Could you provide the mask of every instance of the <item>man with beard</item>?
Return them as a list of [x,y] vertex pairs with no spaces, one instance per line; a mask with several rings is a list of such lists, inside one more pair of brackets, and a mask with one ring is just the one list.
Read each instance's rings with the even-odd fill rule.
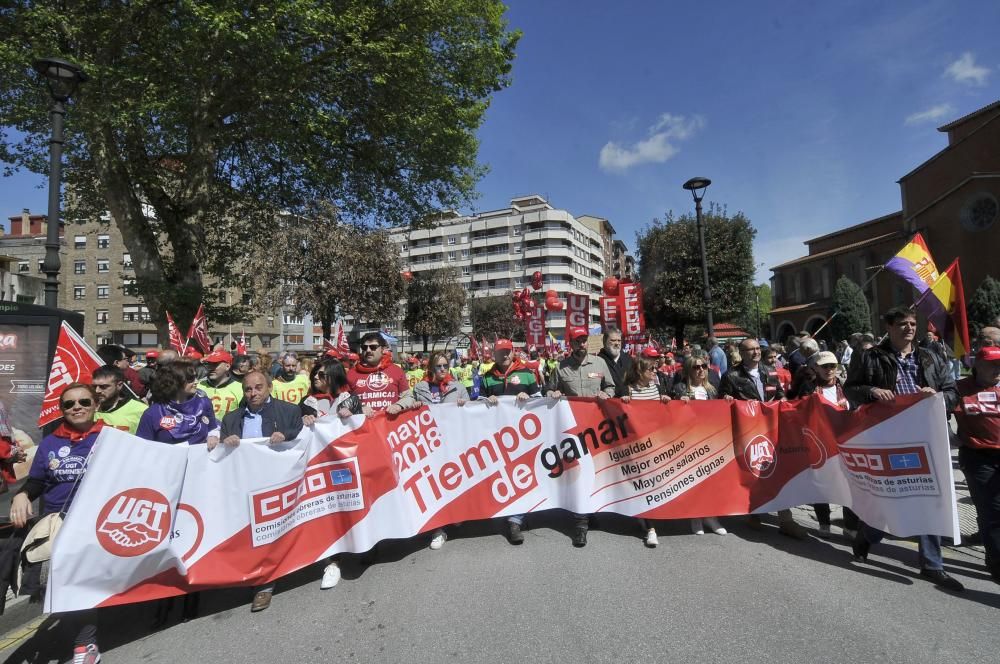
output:
[[397,414],[403,410],[416,405],[408,380],[402,369],[392,363],[391,352],[387,352],[387,343],[379,332],[371,332],[364,335],[360,340],[361,361],[349,370],[348,377],[350,391],[361,399],[365,416],[369,417],[375,413],[383,411],[391,415]]
[[616,329],[608,329],[603,336],[603,347],[597,355],[604,360],[611,373],[611,378],[615,385],[615,397],[624,396],[627,392],[624,378],[632,364],[632,357],[627,353],[623,352],[623,339],[621,331]]
[[251,358],[246,355],[236,355],[233,359],[233,363],[229,373],[233,379],[242,385],[245,377],[253,368]]
[[299,373],[299,360],[294,352],[289,351],[281,355],[280,368],[273,382],[271,397],[298,405],[310,390],[309,379],[307,375]]
[[[567,332],[571,349],[570,355],[561,361],[549,380],[547,396],[557,398],[564,396],[593,397],[599,399],[608,399],[615,395],[615,384],[612,379],[610,370],[603,358],[587,353],[588,329],[581,327],[568,327]],[[575,522],[572,542],[575,547],[586,547],[589,515],[574,514]]]
[[231,354],[222,350],[215,350],[203,359],[208,371],[206,378],[199,384],[199,388],[205,393],[212,402],[214,412],[217,420],[221,422],[225,415],[238,408],[243,397],[243,385],[232,376],[230,370],[234,361]]
[[135,434],[141,418],[147,407],[145,403],[133,397],[125,387],[125,381],[123,373],[116,365],[106,365],[95,370],[92,375],[92,386],[97,394],[98,404],[96,419],[103,421],[107,425],[120,430]]
[[134,395],[141,398],[145,395],[148,389],[146,385],[142,383],[138,372],[131,367],[128,360],[128,355],[125,349],[121,346],[108,344],[99,346],[97,352],[106,365],[111,365],[116,367],[121,370],[126,384],[131,390]]

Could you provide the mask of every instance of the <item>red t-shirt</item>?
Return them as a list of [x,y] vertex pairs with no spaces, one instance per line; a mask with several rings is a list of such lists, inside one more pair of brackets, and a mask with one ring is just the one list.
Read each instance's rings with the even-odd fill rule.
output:
[[977,385],[974,378],[966,377],[958,382],[956,386],[959,394],[959,403],[955,410],[955,414],[958,426],[958,436],[962,444],[974,448],[1000,450],[1000,387],[983,388]]
[[348,382],[351,393],[359,397],[363,405],[369,406],[375,412],[381,411],[399,400],[401,394],[409,390],[409,382],[404,372],[396,365],[391,362],[391,358],[387,353],[378,367],[368,367],[360,363],[350,370],[347,375]]

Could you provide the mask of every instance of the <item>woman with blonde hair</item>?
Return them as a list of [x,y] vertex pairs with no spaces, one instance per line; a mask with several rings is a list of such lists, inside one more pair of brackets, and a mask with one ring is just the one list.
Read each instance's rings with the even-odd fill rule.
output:
[[[673,393],[674,398],[687,402],[691,400],[705,400],[719,398],[718,389],[709,381],[709,361],[707,357],[697,355],[693,355],[685,360],[682,376],[675,383]],[[717,517],[691,518],[691,529],[697,535],[703,535],[705,525],[718,535],[726,535],[727,531],[719,522]],[[732,401],[734,397],[727,395],[723,397],[728,401]]]

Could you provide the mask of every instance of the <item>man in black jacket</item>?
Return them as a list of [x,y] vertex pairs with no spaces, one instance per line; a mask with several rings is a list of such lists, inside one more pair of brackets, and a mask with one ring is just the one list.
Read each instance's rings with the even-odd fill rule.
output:
[[[849,400],[855,405],[878,401],[893,401],[898,394],[929,393],[943,392],[947,413],[953,411],[958,401],[956,385],[947,362],[936,351],[917,347],[914,343],[917,327],[916,316],[909,308],[895,306],[884,315],[889,334],[882,343],[863,352],[852,359],[844,389]],[[957,592],[964,590],[962,584],[943,571],[940,536],[923,534],[919,539],[920,574],[940,587]],[[872,543],[879,543],[885,534],[862,523],[853,544],[854,561],[865,562]]]
[[596,354],[604,360],[611,373],[611,377],[615,385],[615,397],[621,397],[628,393],[625,383],[625,377],[632,364],[632,359],[627,353],[623,352],[623,337],[621,331],[616,329],[608,329],[603,336],[603,348]]
[[[220,437],[222,444],[232,447],[239,446],[241,438],[268,438],[270,444],[277,444],[296,438],[303,428],[302,414],[298,405],[276,399],[271,397],[272,379],[268,374],[255,370],[245,376],[243,385],[245,397],[243,404],[223,418]],[[274,589],[274,583],[256,588],[251,607],[251,612],[258,612],[269,608]]]

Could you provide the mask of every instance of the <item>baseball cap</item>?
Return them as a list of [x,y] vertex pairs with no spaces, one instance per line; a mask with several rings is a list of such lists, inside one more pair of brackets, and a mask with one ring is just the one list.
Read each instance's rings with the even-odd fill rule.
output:
[[414,356],[410,356],[407,361],[408,364],[413,365],[417,365],[420,361]]
[[154,359],[158,358],[158,352],[156,351],[149,351],[145,354],[146,359]]
[[513,342],[509,339],[498,339],[494,345],[494,351],[505,350],[513,350]]
[[589,331],[585,327],[575,326],[567,328],[567,336],[569,340],[573,340],[581,337],[585,337],[589,336]]
[[655,359],[661,357],[661,355],[655,347],[651,346],[647,346],[642,350],[641,354],[643,357]]
[[991,362],[1000,361],[1000,347],[996,346],[984,346],[977,352],[976,357],[977,360]]
[[186,351],[184,355],[189,358],[194,359],[200,360],[203,356],[200,352],[196,350],[192,347],[189,347]]
[[207,364],[214,364],[224,362],[231,365],[233,362],[233,357],[229,352],[222,350],[217,350],[204,357],[202,361]]
[[816,365],[835,364],[839,364],[839,363],[834,353],[827,351],[822,351],[813,355],[810,359],[810,363]]

